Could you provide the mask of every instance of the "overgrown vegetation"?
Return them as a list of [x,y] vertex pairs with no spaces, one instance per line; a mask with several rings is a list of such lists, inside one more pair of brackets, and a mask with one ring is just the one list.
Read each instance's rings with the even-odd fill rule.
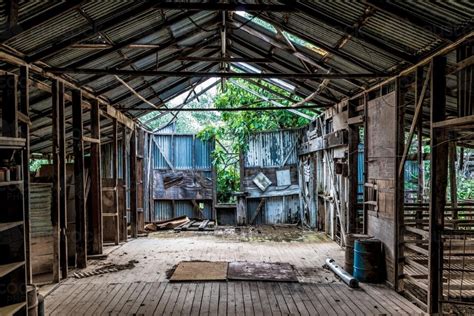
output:
[[[221,122],[217,124],[208,124],[197,136],[204,140],[216,139],[218,145],[213,153],[213,162],[217,172],[217,181],[218,201],[223,203],[235,201],[231,193],[239,190],[240,175],[239,168],[239,153],[246,150],[248,136],[255,132],[299,127],[308,123],[307,119],[300,117],[285,110],[279,111],[256,111],[222,112],[221,117]],[[275,106],[271,102],[267,101],[262,102],[261,98],[247,90],[254,91],[259,95],[274,101],[275,95],[267,90],[274,91],[282,96],[290,97],[288,92],[274,85],[263,82],[261,84],[265,89],[241,80],[237,84],[227,83],[224,90],[218,93],[214,100],[215,108],[246,107],[258,107]],[[277,100],[280,105],[288,106],[293,102],[285,98]]]

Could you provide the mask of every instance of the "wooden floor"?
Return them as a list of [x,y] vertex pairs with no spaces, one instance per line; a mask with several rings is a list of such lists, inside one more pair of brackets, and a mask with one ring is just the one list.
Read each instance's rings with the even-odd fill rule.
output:
[[193,283],[143,282],[132,283],[63,285],[60,291],[56,291],[47,297],[46,314],[51,315],[415,315],[422,312],[399,295],[383,286],[368,286],[355,290],[341,284],[276,283],[272,282],[215,282]]
[[[362,285],[361,289],[355,290],[349,288],[335,277],[333,273],[323,268],[325,258],[331,257],[342,263],[345,254],[340,247],[320,234],[304,232],[290,233],[276,233],[286,237],[276,241],[264,231],[255,235],[245,232],[237,234],[218,232],[213,234],[197,233],[161,233],[134,240],[119,246],[106,247],[107,259],[90,261],[88,268],[80,272],[89,272],[112,263],[123,264],[131,260],[138,261],[133,269],[80,279],[70,278],[62,281],[60,285],[49,291],[45,299],[45,310],[47,315],[216,315],[378,315],[422,314],[420,310],[407,300],[383,285]],[[182,260],[273,262],[288,262],[294,266],[300,283],[240,282],[169,283],[166,276],[169,270]]]

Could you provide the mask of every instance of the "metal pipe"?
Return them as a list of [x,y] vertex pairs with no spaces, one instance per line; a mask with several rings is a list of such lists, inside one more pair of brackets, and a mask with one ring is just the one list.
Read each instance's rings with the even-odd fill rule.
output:
[[334,273],[340,277],[342,281],[352,288],[356,288],[359,286],[358,281],[341,267],[336,264],[335,260],[331,258],[327,258],[326,260],[326,264]]

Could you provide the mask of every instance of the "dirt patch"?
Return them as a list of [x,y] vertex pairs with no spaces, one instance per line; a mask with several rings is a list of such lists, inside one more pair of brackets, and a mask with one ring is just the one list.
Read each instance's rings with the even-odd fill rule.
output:
[[199,237],[203,238],[208,237],[217,237],[223,241],[254,242],[263,242],[300,243],[314,243],[329,242],[331,241],[324,233],[306,229],[302,229],[298,227],[283,227],[266,225],[264,226],[255,226],[229,227],[223,226],[218,228],[212,232],[187,232],[162,231],[153,233],[149,235],[149,238],[176,238]]

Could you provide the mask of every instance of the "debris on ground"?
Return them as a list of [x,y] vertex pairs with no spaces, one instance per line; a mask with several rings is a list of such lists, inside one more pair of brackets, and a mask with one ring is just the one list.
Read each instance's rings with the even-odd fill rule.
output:
[[76,272],[72,275],[78,279],[99,275],[130,269],[134,268],[135,266],[139,261],[135,260],[130,260],[128,263],[124,264],[106,264],[99,268],[92,270],[94,271],[82,272]]
[[186,231],[214,231],[215,227],[215,221],[212,221],[208,219],[203,220],[199,219],[195,219],[191,220],[188,220],[190,221],[179,226],[174,228],[175,232]]
[[160,221],[146,224],[144,228],[145,228],[146,231],[151,231],[151,232],[155,231],[162,230],[172,229],[181,225],[189,222],[190,221],[188,217],[186,216],[182,216],[174,218],[168,220]]
[[165,230],[169,230],[173,229],[177,232],[184,231],[213,231],[215,226],[215,221],[207,219],[191,219],[186,216],[181,216],[167,220],[156,222],[146,224],[144,227],[147,232],[153,232]]

